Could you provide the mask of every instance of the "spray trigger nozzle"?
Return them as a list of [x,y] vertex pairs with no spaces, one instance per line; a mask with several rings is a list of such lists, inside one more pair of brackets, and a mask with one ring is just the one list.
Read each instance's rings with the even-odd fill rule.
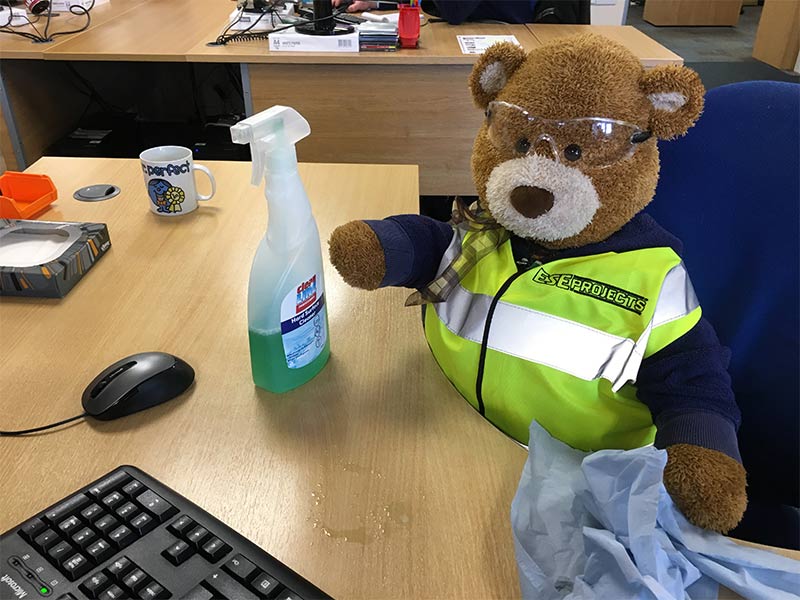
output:
[[277,173],[296,169],[297,160],[294,145],[310,134],[310,127],[307,121],[293,108],[277,105],[246,119],[231,127],[232,142],[240,144],[250,144],[253,168],[251,181],[253,185],[258,185],[267,172]]

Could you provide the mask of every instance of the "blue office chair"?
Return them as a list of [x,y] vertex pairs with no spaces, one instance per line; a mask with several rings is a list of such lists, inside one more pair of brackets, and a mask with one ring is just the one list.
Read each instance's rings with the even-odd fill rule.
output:
[[655,199],[647,210],[657,221],[684,241],[684,257],[705,314],[732,353],[730,368],[734,391],[743,417],[739,435],[741,453],[748,476],[749,507],[740,526],[730,535],[766,544],[797,548],[800,544],[800,330],[800,84],[754,81],[727,85],[708,91],[703,115],[686,136],[675,141],[660,143],[662,169]]

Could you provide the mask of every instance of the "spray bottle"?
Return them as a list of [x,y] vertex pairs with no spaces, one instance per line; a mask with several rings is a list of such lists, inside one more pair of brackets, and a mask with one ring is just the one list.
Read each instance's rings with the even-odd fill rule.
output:
[[266,178],[265,193],[268,205],[268,222],[266,234],[259,244],[251,269],[248,293],[248,320],[252,373],[255,384],[269,391],[279,393],[298,387],[319,373],[328,360],[330,352],[320,239],[309,201],[298,173],[295,144],[310,134],[309,123],[291,107],[274,106],[231,127],[232,141],[241,144],[250,143],[253,164],[252,185],[259,185],[262,179]]

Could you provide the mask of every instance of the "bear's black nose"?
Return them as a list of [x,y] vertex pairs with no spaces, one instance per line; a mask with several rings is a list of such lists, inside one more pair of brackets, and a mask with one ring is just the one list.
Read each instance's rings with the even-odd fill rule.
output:
[[513,189],[510,196],[510,200],[512,205],[519,213],[528,218],[536,218],[546,213],[553,207],[554,201],[554,195],[548,190],[534,186],[520,186]]

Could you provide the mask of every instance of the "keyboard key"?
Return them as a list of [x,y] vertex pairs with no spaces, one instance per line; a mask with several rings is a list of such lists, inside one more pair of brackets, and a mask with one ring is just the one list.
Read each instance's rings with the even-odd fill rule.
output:
[[172,545],[163,551],[162,555],[175,565],[180,565],[195,553],[194,549],[185,542],[181,540]]
[[127,557],[120,557],[109,565],[106,570],[113,578],[120,579],[128,572],[135,567],[134,563]]
[[136,531],[139,536],[143,536],[154,528],[159,524],[148,513],[141,513],[132,519],[129,526]]
[[62,521],[58,526],[59,529],[64,535],[69,536],[74,533],[83,526],[82,522],[77,516],[73,515]]
[[88,572],[91,566],[87,558],[81,554],[74,554],[73,556],[65,561],[62,566],[68,577],[72,581],[73,581]]
[[100,540],[86,548],[86,552],[90,559],[96,563],[102,562],[112,554],[113,554],[113,549],[107,541],[104,540]]
[[240,554],[238,554],[225,564],[223,568],[236,578],[242,582],[249,582],[258,570],[254,564],[246,558]]
[[74,513],[78,512],[91,502],[84,494],[78,494],[60,503],[55,507],[45,513],[45,519],[53,525],[57,525],[66,518]]
[[93,486],[89,490],[89,494],[95,498],[98,499],[107,495],[111,491],[117,489],[130,480],[131,478],[126,472],[119,471],[105,478]]
[[36,537],[33,543],[43,552],[48,550],[58,542],[60,538],[56,532],[50,529],[48,529]]
[[191,531],[186,535],[186,540],[196,548],[200,547],[210,535],[207,529],[200,526],[197,526]]
[[109,509],[113,510],[120,504],[125,500],[124,496],[120,492],[116,491],[111,493],[102,499],[102,503]]
[[118,585],[113,585],[104,591],[99,594],[98,599],[101,600],[121,600],[127,597],[127,595]]
[[156,582],[151,582],[138,591],[138,598],[141,600],[162,600],[170,597],[170,593],[162,586]]
[[116,515],[125,521],[129,521],[137,514],[141,512],[137,506],[131,502],[127,502],[117,509],[116,511]]
[[225,598],[239,600],[258,600],[258,596],[248,590],[226,573],[222,571],[217,571],[204,580],[203,585],[212,590],[214,598]]
[[47,528],[46,524],[38,518],[34,518],[27,522],[20,528],[19,532],[22,537],[31,542],[39,535],[44,532]]
[[127,527],[123,525],[112,531],[108,536],[111,542],[119,549],[121,549],[131,544],[136,538],[136,534]]
[[223,558],[231,549],[230,547],[217,537],[213,537],[203,545],[200,551],[202,555],[210,561],[215,562]]
[[198,585],[183,596],[182,600],[213,600],[215,597],[210,591],[201,585]]
[[166,528],[178,537],[185,537],[186,533],[192,530],[197,523],[187,515],[181,515]]
[[122,490],[125,494],[131,497],[134,497],[146,489],[143,484],[137,480],[134,479],[123,487]]
[[259,572],[259,574],[254,578],[250,584],[250,587],[257,593],[262,596],[270,596],[277,590],[280,585],[276,579],[263,572]]
[[91,576],[80,585],[80,590],[90,598],[97,598],[100,592],[111,584],[111,579],[106,574],[101,571]]
[[104,512],[102,508],[96,503],[92,503],[91,505],[81,511],[80,516],[88,522],[92,522],[101,516]]
[[123,584],[131,591],[135,592],[147,582],[149,578],[145,572],[138,568],[136,568],[123,578]]
[[274,600],[304,600],[300,595],[290,590],[285,588]]
[[89,527],[84,527],[72,536],[73,542],[82,549],[84,549],[96,540],[97,536],[94,531],[88,528]]
[[48,556],[59,566],[65,559],[74,554],[74,549],[67,541],[60,541],[48,551]]
[[96,521],[94,522],[94,526],[102,533],[106,535],[115,528],[119,525],[119,521],[113,516],[109,514],[105,514]]
[[146,490],[135,499],[150,512],[161,522],[165,521],[177,512],[176,508],[151,490]]

